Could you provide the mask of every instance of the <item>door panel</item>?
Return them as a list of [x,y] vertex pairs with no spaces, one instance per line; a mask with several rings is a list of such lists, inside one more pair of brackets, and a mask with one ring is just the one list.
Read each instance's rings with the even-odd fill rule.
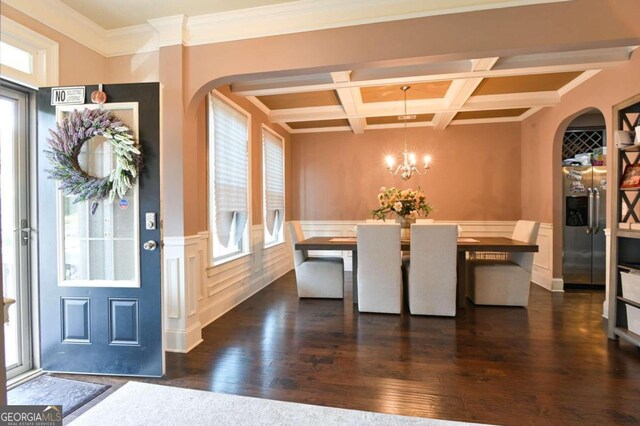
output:
[[563,278],[565,283],[572,284],[591,284],[591,276],[592,236],[588,231],[591,218],[589,208],[589,190],[591,190],[591,166],[568,166],[563,168],[564,190],[564,236],[563,259]]
[[[151,240],[160,243],[161,229],[148,230],[137,224],[144,224],[145,213],[154,213],[160,218],[160,180],[159,164],[160,88],[158,83],[103,85],[108,101],[104,108],[116,108],[116,115],[136,131],[135,135],[142,145],[144,165],[137,187],[125,196],[126,202],[101,202],[95,214],[91,215],[89,202],[74,205],[59,194],[56,182],[47,179],[46,171],[50,166],[45,154],[48,131],[64,111],[50,105],[51,89],[40,89],[38,95],[38,188],[39,202],[41,341],[43,370],[118,375],[161,376],[164,372],[162,315],[161,248],[149,251],[143,249],[142,243]],[[110,171],[112,158],[107,146],[94,139],[84,145],[94,144],[82,160],[87,168],[96,175]],[[86,86],[86,102],[97,87]],[[77,110],[96,105],[76,105]]]
[[2,244],[2,270],[3,296],[16,301],[9,306],[9,320],[4,326],[5,360],[8,380],[32,368],[32,342],[30,304],[29,253],[29,222],[28,200],[29,194],[28,171],[28,106],[29,98],[26,93],[6,87],[3,81],[0,91],[0,196],[3,201],[1,208]]

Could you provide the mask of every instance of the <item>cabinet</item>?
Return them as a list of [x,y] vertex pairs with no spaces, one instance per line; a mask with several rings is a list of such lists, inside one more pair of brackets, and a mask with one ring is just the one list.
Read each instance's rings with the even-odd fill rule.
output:
[[[621,178],[627,165],[640,164],[640,145],[619,149],[612,143],[609,150],[610,182],[611,203],[609,204],[611,223],[611,235],[609,275],[610,282],[608,295],[609,309],[608,336],[612,339],[619,338],[640,346],[640,265],[640,188],[620,189]],[[613,113],[613,129],[632,131],[640,124],[640,94],[614,107]]]

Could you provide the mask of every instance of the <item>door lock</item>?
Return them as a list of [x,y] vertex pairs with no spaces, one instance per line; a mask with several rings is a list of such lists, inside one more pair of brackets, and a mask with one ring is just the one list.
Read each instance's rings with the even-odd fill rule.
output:
[[32,230],[28,225],[28,221],[23,219],[21,222],[21,227],[16,231],[20,231],[20,236],[21,244],[24,246],[28,245],[30,237],[30,233]]
[[148,230],[154,230],[157,228],[156,223],[156,214],[152,212],[149,212],[145,214],[145,229]]
[[148,251],[152,251],[156,249],[157,247],[157,243],[151,239],[143,244],[143,248]]

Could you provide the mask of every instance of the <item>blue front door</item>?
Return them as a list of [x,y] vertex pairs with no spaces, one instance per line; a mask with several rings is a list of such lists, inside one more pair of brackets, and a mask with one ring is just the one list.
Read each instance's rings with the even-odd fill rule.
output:
[[[63,117],[73,111],[100,107],[90,103],[90,95],[96,86],[85,86],[85,105],[52,106],[52,89],[40,89],[37,96],[38,216],[37,233],[39,250],[40,327],[42,368],[47,371],[144,376],[162,376],[164,372],[162,313],[160,185],[160,87],[158,83],[133,84],[104,85],[107,101],[103,107],[110,110],[131,129],[142,146],[144,166],[136,187],[112,202],[102,201],[95,205],[90,201],[75,204],[58,190],[59,182],[49,179],[47,172],[52,167],[46,155],[48,134]],[[115,166],[115,157],[110,143],[98,136],[85,143],[79,162],[83,169],[93,176],[106,176]]]

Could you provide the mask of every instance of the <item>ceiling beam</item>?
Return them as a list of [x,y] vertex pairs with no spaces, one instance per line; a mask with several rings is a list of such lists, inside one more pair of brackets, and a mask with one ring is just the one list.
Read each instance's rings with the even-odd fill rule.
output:
[[[471,96],[464,105],[459,108],[450,108],[443,99],[431,99],[407,101],[407,110],[414,114],[425,114],[454,113],[460,111],[471,111],[505,109],[540,107],[556,105],[560,100],[560,96],[556,91],[546,92],[523,93],[499,95]],[[346,119],[350,118],[341,106],[323,106],[321,107],[312,107],[277,110],[272,110],[269,115],[269,120],[274,123],[340,119]],[[360,118],[384,116],[397,116],[403,114],[403,101],[394,102],[365,103],[359,108],[355,118]]]
[[412,84],[425,82],[524,75],[565,72],[583,71],[616,67],[629,60],[633,47],[597,49],[584,51],[558,52],[502,58],[489,70],[473,70],[474,61],[458,61],[387,68],[374,68],[352,72],[350,81],[336,83],[330,80],[330,75],[315,74],[305,79],[298,77],[289,81],[285,78],[244,82],[238,82],[232,85],[233,94],[244,96],[259,96],[328,90],[335,90],[339,88],[348,88],[397,84]]
[[[445,101],[449,108],[458,109],[462,107],[468,100],[483,80],[483,78],[472,78],[468,79],[462,79],[454,80],[450,86],[445,97]],[[442,112],[435,115],[433,119],[434,128],[442,130],[450,124],[457,112]],[[472,67],[474,72],[484,71],[488,71],[495,65],[499,58],[493,57],[474,60]]]
[[271,110],[263,103],[256,97],[250,96],[246,98],[268,116],[270,114]]
[[[362,105],[362,100],[360,90],[357,88],[340,88],[336,90],[341,104],[348,119],[353,133],[358,134],[362,134],[366,126],[366,119],[361,117],[357,117],[359,105]],[[342,71],[340,72],[332,72],[331,75],[332,80],[336,83],[350,82],[350,71]]]

